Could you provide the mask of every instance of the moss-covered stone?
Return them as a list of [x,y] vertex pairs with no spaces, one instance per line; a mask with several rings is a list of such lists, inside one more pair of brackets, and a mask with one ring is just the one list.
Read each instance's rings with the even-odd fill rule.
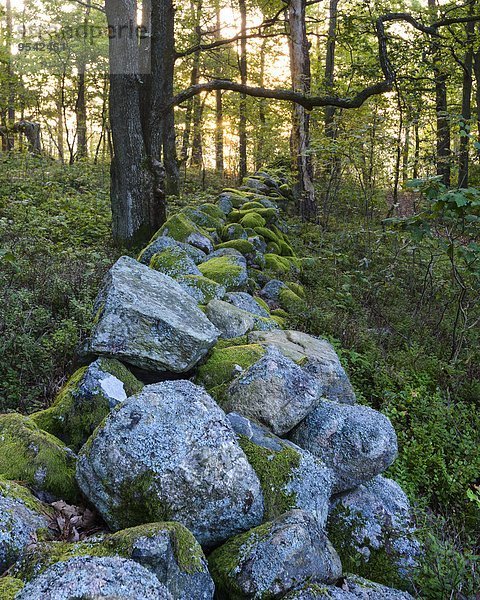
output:
[[[112,398],[103,386],[102,378],[95,375],[104,373],[107,380],[109,374],[117,380],[115,383],[123,387],[123,397],[119,401],[139,392],[143,386],[123,364],[113,359],[100,358],[89,367],[82,368],[75,372],[58,394],[52,406],[45,410],[32,414],[31,419],[37,424],[39,428],[57,437],[73,450],[77,452],[101,422],[109,413],[112,407]],[[91,372],[94,367],[96,372]]]
[[270,313],[270,309],[267,303],[263,299],[258,296],[254,296],[254,300],[256,301],[258,305],[269,313]]
[[286,318],[278,315],[272,315],[272,319],[276,322],[280,329],[286,329],[287,327],[287,322]]
[[231,224],[224,226],[222,230],[221,235],[222,240],[226,241],[242,239],[247,240],[248,235],[243,226],[238,223],[231,223]]
[[279,247],[282,240],[277,234],[270,229],[265,227],[256,227],[255,230],[256,234],[262,237],[266,242],[270,242],[275,243]]
[[48,493],[57,498],[61,498],[69,502],[75,502],[78,496],[78,490],[75,480],[75,456],[72,451],[65,447],[59,439],[39,429],[35,422],[30,418],[16,413],[0,415],[0,471],[6,478],[24,482],[33,489]]
[[208,278],[224,286],[228,291],[241,289],[246,285],[248,276],[245,268],[235,257],[227,255],[213,258],[198,266],[203,276]]
[[234,240],[230,240],[226,242],[220,244],[215,247],[217,249],[228,248],[232,248],[242,253],[243,255],[252,254],[256,251],[252,243],[245,239],[236,239]]
[[3,600],[13,600],[19,591],[24,588],[24,583],[20,580],[9,576],[0,578],[0,598]]
[[217,205],[209,203],[199,205],[198,210],[207,214],[211,217],[221,221],[225,220],[225,215],[221,209]]
[[292,266],[290,262],[287,257],[283,257],[270,253],[265,254],[266,265],[266,269],[278,274],[285,275],[289,274],[291,270]]
[[302,298],[293,291],[289,288],[284,288],[280,290],[279,295],[279,302],[282,308],[290,312],[300,305],[303,301]]
[[171,247],[154,254],[151,259],[149,266],[153,269],[174,278],[184,275],[193,275],[198,274],[198,269],[193,261],[185,250],[179,247]]
[[265,507],[264,520],[271,520],[296,507],[296,497],[294,492],[288,490],[288,485],[292,479],[292,472],[300,466],[300,454],[290,447],[285,447],[280,451],[273,451],[253,443],[249,438],[241,434],[238,438],[241,447],[255,471],[260,481],[264,499]]
[[203,211],[199,208],[187,207],[181,210],[181,214],[185,215],[189,220],[204,229],[214,231],[220,228],[223,224],[225,219],[224,215],[220,216],[213,216],[207,212]]
[[277,308],[279,309],[272,310],[271,313],[272,317],[280,317],[283,319],[287,319],[289,316],[288,312],[281,308]]
[[303,299],[305,299],[306,296],[304,288],[301,284],[294,282],[289,281],[291,282],[286,282],[287,287],[291,290],[299,297]]
[[159,231],[154,237],[154,239],[161,235],[166,235],[178,241],[189,243],[195,234],[202,236],[208,240],[213,247],[213,241],[205,229],[192,222],[185,214],[179,213],[169,218]]
[[250,201],[252,202],[246,202],[242,207],[243,210],[254,210],[266,208],[260,202],[254,201]]
[[202,385],[208,390],[224,384],[229,383],[238,372],[238,368],[245,369],[252,365],[265,355],[265,350],[262,346],[255,344],[249,344],[219,348],[217,344],[208,359],[198,370],[196,382]]
[[225,287],[213,280],[203,276],[204,275],[185,275],[177,278],[177,282],[201,304],[205,305],[213,299],[222,299],[226,292]]
[[267,253],[272,254],[280,255],[281,253],[280,245],[275,242],[269,242],[267,245]]
[[245,228],[250,228],[254,229],[257,227],[264,227],[266,224],[266,220],[257,212],[249,212],[241,219],[240,224]]
[[291,257],[295,256],[295,254],[292,247],[286,242],[282,240],[281,242],[280,240],[280,254],[283,256]]
[[277,219],[278,213],[277,209],[271,208],[258,208],[246,210],[242,209],[233,211],[229,214],[228,218],[230,222],[240,223],[245,216],[252,214],[260,215],[264,219],[266,223],[270,223]]

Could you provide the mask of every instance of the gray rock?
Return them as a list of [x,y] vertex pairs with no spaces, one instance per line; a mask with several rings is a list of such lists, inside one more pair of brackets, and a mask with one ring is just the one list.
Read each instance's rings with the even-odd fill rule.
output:
[[172,247],[164,250],[153,255],[149,265],[153,269],[171,277],[175,278],[179,276],[192,275],[200,275],[201,273],[193,260],[184,249],[177,247]]
[[172,278],[152,270],[128,257],[121,257],[110,270],[105,279],[103,288],[96,299],[97,321],[93,328],[88,347],[92,353],[114,357],[144,369],[156,372],[171,371],[179,373],[189,371],[203,358],[218,339],[218,332],[197,306],[193,298],[182,289]]
[[393,428],[388,418],[373,409],[358,405],[353,406],[322,400],[316,408],[290,433],[289,438],[295,443],[323,460],[335,473],[334,493],[349,490],[371,479],[388,468],[394,461],[397,455],[397,439]]
[[390,588],[354,575],[349,575],[339,582],[338,586],[326,586],[310,585],[298,591],[293,592],[284,597],[284,600],[413,600],[412,596],[406,592]]
[[199,249],[187,243],[179,242],[168,236],[158,236],[152,240],[144,250],[140,254],[137,260],[143,264],[149,265],[150,261],[154,254],[161,252],[169,248],[179,248],[185,251],[195,264],[198,264],[206,259],[206,253]]
[[314,517],[322,528],[326,524],[334,474],[316,457],[287,440],[281,439],[262,427],[235,413],[230,413],[228,417],[248,460],[256,471],[261,483],[264,495],[266,520],[271,520],[292,509],[302,509]]
[[197,303],[204,305],[213,299],[223,299],[226,293],[225,287],[212,280],[202,276],[188,275],[179,277],[176,280],[179,285],[190,295],[194,298]]
[[173,597],[151,572],[134,561],[117,557],[78,557],[62,562],[56,563],[26,585],[20,593],[16,596],[16,600],[71,600],[76,599],[95,600],[99,599],[112,600],[173,600]]
[[0,479],[0,574],[17,561],[29,544],[34,543],[41,530],[46,530],[49,525],[49,508],[44,506],[25,488],[13,482]]
[[175,381],[146,386],[141,393],[130,398],[111,414],[83,448],[77,464],[77,479],[84,494],[94,505],[113,530],[146,523],[170,520],[181,522],[192,532],[202,545],[212,545],[260,523],[263,515],[263,499],[259,481],[236,440],[235,435],[224,413],[204,390],[188,381]]
[[222,211],[225,215],[230,214],[234,207],[231,198],[232,194],[226,192],[222,192],[219,196],[216,202],[216,204]]
[[291,590],[309,583],[333,583],[341,576],[342,570],[340,560],[324,533],[313,517],[300,510],[294,510],[283,515],[275,520],[234,538],[213,552],[209,558],[210,570],[220,593],[227,598],[281,598]]
[[214,593],[214,583],[208,571],[207,562],[200,546],[192,534],[179,523],[155,523],[121,531],[108,537],[107,542],[108,547],[121,551],[123,555],[137,562],[154,573],[159,581],[164,585],[176,600],[212,600]]
[[206,308],[206,315],[213,325],[221,332],[220,337],[224,339],[230,339],[242,336],[254,329],[255,323],[255,319],[253,314],[239,308],[221,300],[214,299],[210,301]]
[[[332,539],[336,539],[336,547],[342,559],[361,574],[365,575],[371,571],[383,573],[386,579],[380,582],[390,584],[392,579],[394,583],[411,578],[420,552],[419,542],[415,539],[410,505],[407,496],[395,481],[378,476],[363,485],[335,499],[332,503],[328,526]],[[385,558],[390,562],[390,573],[387,573]]]
[[263,195],[268,195],[270,190],[270,186],[265,183],[260,179],[250,177],[243,180],[242,185],[239,189],[242,191],[253,191]]
[[205,262],[213,258],[221,257],[226,256],[230,256],[235,257],[236,261],[246,267],[247,265],[247,260],[239,251],[234,248],[219,248],[210,254],[206,256],[204,262]]
[[235,306],[240,309],[257,315],[263,317],[270,317],[270,314],[249,294],[245,292],[231,292],[226,295],[225,301]]
[[279,302],[279,297],[280,291],[283,289],[288,289],[285,283],[279,280],[272,279],[264,286],[260,293],[261,296],[267,300],[273,302]]
[[267,244],[262,237],[258,236],[253,236],[248,238],[248,240],[254,247],[257,252],[263,254],[267,251]]
[[265,425],[277,435],[285,435],[304,419],[315,407],[320,400],[321,387],[317,380],[305,373],[298,365],[271,346],[267,348],[266,354],[256,363],[247,369],[240,377],[233,381],[228,390],[228,399],[225,405],[226,412],[237,412],[245,416]]
[[322,384],[322,396],[329,400],[353,405],[356,401],[355,394],[348,378],[332,345],[325,340],[298,331],[286,330],[264,333],[257,332],[250,334],[251,342],[266,345],[274,345],[286,356],[297,362],[301,362],[303,369]]

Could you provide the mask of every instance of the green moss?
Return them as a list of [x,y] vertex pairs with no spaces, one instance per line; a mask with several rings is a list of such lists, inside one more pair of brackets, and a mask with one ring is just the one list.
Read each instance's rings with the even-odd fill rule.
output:
[[216,219],[220,221],[225,221],[225,215],[219,207],[214,204],[206,203],[208,204],[203,204],[198,207],[198,210],[205,213],[211,217]]
[[215,257],[199,265],[199,270],[201,271],[202,275],[224,286],[228,289],[236,289],[241,287],[242,275],[244,272],[244,267],[238,264],[235,258],[227,255],[228,256]]
[[339,505],[333,512],[328,521],[327,528],[327,535],[340,557],[344,572],[354,573],[369,580],[394,588],[406,589],[408,584],[400,575],[395,561],[396,557],[394,551],[390,554],[383,548],[376,549],[371,546],[368,539],[364,540],[362,546],[367,546],[370,553],[367,561],[364,555],[356,549],[352,541],[360,537],[365,524],[364,519],[359,515],[354,516],[348,508]]
[[295,256],[293,249],[289,244],[284,241],[280,241],[280,254],[283,256]]
[[69,502],[75,502],[78,496],[78,490],[75,480],[75,458],[73,454],[67,451],[60,440],[50,434],[40,430],[34,421],[28,417],[13,413],[0,416],[0,473],[7,478],[25,482],[29,486],[35,489],[47,492],[58,498],[62,498]]
[[159,500],[152,488],[153,481],[153,475],[147,472],[139,476],[123,482],[119,493],[120,501],[118,504],[111,504],[110,511],[114,519],[118,524],[120,528],[126,526],[130,527],[144,524],[164,521],[168,521],[170,517],[170,509],[161,502]]
[[255,201],[250,201],[252,202],[246,202],[242,207],[243,210],[254,210],[266,208],[259,202]]
[[44,514],[49,517],[53,517],[53,509],[48,505],[42,503],[25,487],[13,481],[8,480],[2,476],[0,476],[0,495],[4,497],[14,498],[20,501],[28,508],[34,512]]
[[296,307],[303,302],[302,298],[289,288],[282,288],[279,293],[279,302],[282,308],[288,311],[292,310]]
[[296,495],[286,489],[292,478],[292,471],[298,468],[300,463],[300,454],[288,446],[277,452],[262,447],[253,443],[247,436],[239,435],[239,443],[247,458],[259,478],[262,489],[265,505],[264,519],[272,520],[296,507]]
[[242,346],[248,344],[248,335],[243,335],[245,336],[240,336],[236,338],[226,339],[219,339],[215,346],[215,350],[219,350],[225,348],[229,348],[235,346]]
[[267,245],[267,253],[279,255],[281,254],[280,245],[274,242],[269,242]]
[[111,548],[121,555],[130,558],[132,554],[136,540],[143,538],[151,538],[156,536],[159,532],[167,531],[171,542],[176,562],[181,570],[189,574],[193,574],[204,570],[203,566],[205,558],[202,549],[191,532],[181,524],[176,522],[163,522],[159,523],[151,523],[123,530],[109,536],[104,543],[107,548]]
[[240,224],[245,228],[250,228],[254,229],[257,227],[264,227],[266,224],[266,220],[257,212],[252,212],[247,214],[241,219]]
[[162,235],[167,235],[180,242],[187,242],[189,237],[193,233],[199,233],[204,236],[210,238],[207,232],[202,228],[194,223],[184,214],[179,213],[169,218],[152,240],[152,241]]
[[197,373],[196,382],[202,385],[208,390],[230,382],[235,374],[235,368],[238,364],[243,370],[247,368],[264,356],[266,350],[260,345],[254,344],[221,348],[215,347],[208,359],[202,366],[200,366]]
[[269,313],[270,313],[270,309],[268,305],[263,299],[258,296],[254,296],[254,300],[256,301],[258,305]]
[[198,301],[204,304],[208,304],[208,302],[214,298],[221,298],[225,293],[225,288],[219,283],[201,275],[185,275],[177,278],[177,281],[194,290],[197,290],[198,294]]
[[196,208],[191,207],[187,207],[183,209],[180,214],[185,215],[190,221],[203,228],[214,231],[221,227],[226,217],[222,213],[221,217],[215,216],[210,215],[209,213]]
[[[32,414],[31,418],[40,428],[57,437],[73,450],[78,451],[90,436],[98,425],[110,413],[110,405],[108,399],[100,388],[87,394],[81,386],[88,367],[84,367],[75,372],[58,394],[52,406],[45,410]],[[137,393],[144,387],[123,364],[114,359],[100,358],[99,363],[100,369],[122,381],[127,398]]]
[[279,308],[277,309],[276,309],[271,312],[273,318],[274,317],[279,317],[283,319],[287,319],[289,316],[289,314],[283,309]]
[[280,243],[282,240],[276,233],[265,227],[256,227],[255,232],[260,236],[267,242],[271,242],[277,244],[278,247],[280,247]]
[[[254,544],[268,536],[271,530],[271,523],[266,523],[244,533],[229,539],[226,543],[212,552],[208,559],[209,569],[215,584],[217,592],[220,598],[226,597],[230,600],[242,600],[246,597],[244,592],[237,583],[237,569],[249,552]],[[261,596],[265,600],[269,600],[268,596]]]
[[242,209],[232,211],[228,216],[228,220],[233,223],[237,223],[241,222],[244,217],[252,214],[256,215],[260,215],[266,222],[271,222],[277,218],[277,210],[273,208],[265,208],[261,207],[263,208],[258,208],[246,210]]
[[291,272],[291,264],[287,257],[281,257],[275,254],[267,253],[265,255],[266,265],[266,269],[267,269],[276,273],[285,275]]
[[13,600],[18,592],[24,587],[24,583],[20,580],[9,576],[0,578],[0,598],[3,600]]
[[285,329],[287,324],[286,320],[284,317],[276,315],[272,315],[272,319],[278,324],[281,329]]
[[232,248],[238,251],[244,255],[254,253],[255,249],[252,243],[247,240],[243,239],[236,239],[234,240],[230,240],[226,242],[220,244],[216,246],[216,249],[228,248]]
[[248,236],[243,226],[238,223],[231,223],[228,225],[224,226],[222,230],[221,235],[222,240],[227,241],[240,239],[244,239],[246,240]]
[[170,276],[174,278],[183,275],[187,275],[191,273],[191,260],[187,252],[182,248],[174,246],[166,249],[153,255],[150,262],[150,268]]
[[298,283],[294,282],[288,282],[287,280],[286,284],[289,289],[293,291],[296,295],[302,299],[305,299],[306,296],[305,291],[302,285]]

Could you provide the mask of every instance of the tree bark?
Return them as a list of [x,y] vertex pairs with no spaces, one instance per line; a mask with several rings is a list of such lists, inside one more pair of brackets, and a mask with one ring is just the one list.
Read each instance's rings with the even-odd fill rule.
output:
[[[259,125],[257,148],[255,160],[255,167],[257,171],[264,165],[265,157],[266,125],[266,99],[260,99],[259,104]],[[260,65],[260,86],[264,88],[265,82],[265,60],[267,41],[268,40],[264,39],[261,46]]]
[[9,133],[15,121],[15,92],[14,75],[12,67],[11,54],[12,50],[11,46],[13,29],[11,5],[11,0],[6,0],[6,40],[7,62],[8,94],[7,119],[7,125],[6,148],[7,151],[13,150],[14,146],[14,138]]
[[[77,69],[78,73],[77,80],[77,97],[75,106],[76,122],[76,137],[77,147],[76,158],[81,159],[86,158],[88,154],[87,143],[87,115],[86,92],[86,61],[85,56],[81,53],[77,61]],[[90,15],[90,0],[85,0],[86,8],[84,19],[84,23],[85,31],[87,31],[89,15]],[[81,51],[85,52],[87,48],[83,47]]]
[[[467,188],[469,183],[469,143],[471,112],[471,100],[473,84],[473,38],[475,30],[475,25],[473,21],[467,23],[465,27],[466,35],[466,48],[463,65],[462,107],[462,113],[460,123],[459,157],[458,188]],[[470,14],[473,10],[473,4],[470,7]]]
[[[474,61],[473,66],[475,76],[476,84],[475,88],[476,110],[477,129],[478,133],[478,138],[480,141],[480,46],[479,49],[475,51],[473,57]],[[477,33],[480,37],[480,26],[477,26]],[[480,146],[477,150],[477,155],[480,159]]]
[[[240,97],[239,120],[239,179],[241,183],[247,172],[247,94],[241,93]],[[247,46],[246,37],[247,17],[246,0],[239,0],[239,5],[241,22],[240,31],[242,38],[240,41],[240,57],[239,61],[241,84],[246,86],[248,74],[247,67]]]
[[[330,0],[329,13],[329,24],[327,44],[325,71],[325,86],[327,93],[331,94],[333,90],[334,84],[335,55],[336,45],[336,38],[338,11],[338,4],[339,0]],[[336,130],[334,124],[335,106],[327,106],[325,109],[325,136],[331,139],[335,139],[336,135]]]
[[[223,129],[223,98],[221,90],[215,90],[215,105],[216,116],[215,139],[216,172],[218,176],[223,177],[224,173],[224,152]],[[215,11],[216,23],[215,38],[217,41],[221,39],[221,29],[220,8],[220,4],[219,0],[215,0]]]
[[[313,169],[310,151],[310,116],[306,109],[299,104],[295,104],[293,111],[293,125],[291,139],[292,155],[296,164],[298,179],[296,190],[298,209],[301,216],[306,219],[312,219],[316,217],[317,209],[313,179]],[[288,16],[290,35],[289,41],[292,84],[294,91],[307,96],[310,92],[311,80],[309,46],[306,29],[306,0],[291,0],[288,10]]]

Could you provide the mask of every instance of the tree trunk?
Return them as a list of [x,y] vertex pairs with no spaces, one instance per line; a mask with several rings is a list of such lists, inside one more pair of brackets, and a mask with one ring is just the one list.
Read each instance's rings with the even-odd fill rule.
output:
[[6,148],[9,151],[14,149],[14,138],[10,132],[15,120],[15,91],[14,74],[12,69],[11,54],[12,50],[11,46],[12,40],[12,23],[11,0],[6,0],[6,41],[7,63],[8,92],[7,125]]
[[[338,4],[339,0],[330,0],[329,13],[329,23],[326,58],[325,73],[325,83],[326,91],[329,95],[333,92],[334,80],[335,57],[337,24]],[[335,107],[327,106],[325,109],[325,136],[331,139],[335,139],[336,135],[336,129],[334,125]]]
[[[239,179],[241,182],[247,173],[247,97],[243,92],[240,96],[239,123]],[[246,34],[247,20],[246,0],[239,0],[239,5],[241,20],[241,26],[240,30],[242,37],[240,44],[240,58],[239,62],[241,81],[242,85],[247,85],[247,43],[245,38]]]
[[[440,44],[435,38],[431,43],[431,49],[433,57],[433,71],[435,83],[435,91],[437,122],[436,129],[437,143],[437,175],[441,175],[443,183],[447,186],[450,186],[451,174],[451,139],[447,97],[447,76],[442,67],[442,59],[440,51]],[[436,0],[428,0],[428,5],[432,11],[436,11]]]
[[[471,113],[471,101],[473,82],[472,74],[473,68],[473,38],[476,24],[472,21],[467,23],[465,27],[466,35],[466,49],[463,66],[462,106],[462,113],[460,121],[459,169],[458,176],[458,187],[463,188],[467,188],[469,183],[469,141]],[[470,7],[470,14],[473,14],[473,4]]]
[[59,158],[62,163],[64,162],[64,138],[63,115],[63,108],[62,101],[63,103],[64,94],[63,89],[64,81],[63,77],[59,77],[59,88],[55,98],[56,108],[57,147],[58,149]]
[[[313,179],[313,170],[310,149],[310,116],[304,107],[295,103],[293,111],[293,124],[291,140],[292,153],[295,160],[299,180],[296,189],[299,213],[304,219],[312,219],[316,217],[317,209]],[[288,15],[290,34],[290,55],[292,84],[294,91],[309,95],[311,80],[310,68],[309,45],[306,30],[306,0],[291,0],[288,10]]]
[[86,158],[88,153],[87,148],[87,114],[85,86],[85,65],[79,64],[77,96],[75,108],[76,120],[76,137],[77,147],[76,158],[81,159]]
[[[480,46],[479,49],[473,53],[474,62],[473,67],[475,76],[476,84],[475,88],[476,110],[477,128],[478,134],[478,138],[480,141]],[[480,37],[480,24],[477,27],[477,33]],[[477,155],[480,159],[480,146],[477,150]]]
[[[267,131],[266,122],[266,99],[259,99],[259,124],[257,148],[255,160],[255,167],[257,171],[265,164],[265,144]],[[265,87],[265,60],[267,41],[265,38],[262,42],[260,53],[260,87]]]
[[[216,172],[218,176],[223,177],[224,171],[224,152],[223,129],[223,98],[221,90],[216,90],[215,94],[216,106],[215,148],[216,162]],[[215,7],[216,21],[215,40],[221,40],[221,30],[220,5],[219,0],[215,0]]]

